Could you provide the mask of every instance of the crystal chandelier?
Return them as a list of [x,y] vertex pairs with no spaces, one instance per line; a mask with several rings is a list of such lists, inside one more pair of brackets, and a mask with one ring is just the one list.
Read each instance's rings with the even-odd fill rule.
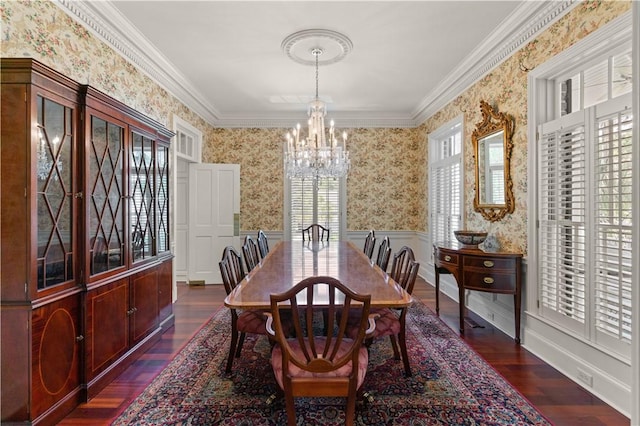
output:
[[341,178],[346,176],[350,166],[349,153],[346,148],[347,133],[343,132],[339,140],[336,134],[333,119],[328,129],[325,128],[326,104],[318,98],[318,58],[324,51],[320,48],[313,48],[310,53],[315,57],[316,83],[315,99],[309,104],[308,115],[308,129],[305,137],[299,124],[286,135],[285,152],[284,159],[287,178],[295,178],[312,179],[317,183],[318,178]]

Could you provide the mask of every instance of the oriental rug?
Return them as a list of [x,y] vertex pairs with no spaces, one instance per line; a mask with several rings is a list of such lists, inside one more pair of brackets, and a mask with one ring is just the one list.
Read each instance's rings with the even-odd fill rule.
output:
[[[408,378],[403,375],[402,362],[394,360],[390,340],[386,338],[375,341],[371,346],[368,371],[362,388],[373,395],[373,401],[359,404],[356,408],[356,425],[549,425],[548,420],[542,415],[492,367],[488,364],[421,302],[416,301],[409,311],[407,319],[407,341],[413,376]],[[235,358],[232,373],[225,373],[230,335],[230,313],[222,307],[153,381],[112,424],[119,425],[286,425],[286,413],[281,398],[269,405],[266,400],[277,390],[269,360],[270,346],[265,336],[247,336],[240,358]],[[344,425],[344,398],[297,398],[296,411],[299,425]]]

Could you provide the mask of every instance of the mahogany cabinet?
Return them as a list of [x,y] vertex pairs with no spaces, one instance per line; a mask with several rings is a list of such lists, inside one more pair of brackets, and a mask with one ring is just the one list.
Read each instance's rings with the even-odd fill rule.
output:
[[522,276],[521,267],[522,254],[499,251],[486,251],[476,248],[467,248],[456,242],[441,242],[434,244],[434,257],[436,301],[436,312],[439,312],[439,295],[440,273],[452,274],[457,282],[459,293],[459,313],[460,333],[464,335],[465,290],[471,290],[503,294],[510,294],[514,296],[515,341],[520,344],[520,337]]
[[34,60],[1,58],[2,83],[1,148],[1,286],[0,290],[2,383],[1,422],[26,422],[36,424],[55,424],[83,400],[94,395],[158,338],[163,330],[173,324],[172,301],[172,260],[169,230],[169,141],[173,134],[161,125],[89,86],[79,84]]
[[82,260],[79,235],[80,197],[82,182],[78,177],[79,119],[78,84],[30,60],[8,61],[3,59],[1,65],[1,201],[1,275],[0,304],[2,381],[1,421],[23,421],[55,423],[81,401],[81,348],[83,336],[81,326],[82,279],[79,264]]

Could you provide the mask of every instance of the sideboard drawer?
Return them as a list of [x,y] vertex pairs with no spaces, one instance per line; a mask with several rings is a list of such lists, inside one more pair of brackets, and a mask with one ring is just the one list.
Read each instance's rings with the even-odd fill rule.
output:
[[515,270],[516,264],[516,259],[512,257],[510,258],[489,257],[473,256],[465,256],[462,261],[464,267],[478,268],[489,269],[487,270],[496,269],[506,269],[510,271]]
[[459,255],[454,253],[444,252],[442,250],[438,250],[437,253],[437,258],[440,264],[445,264],[457,267],[459,263]]
[[464,289],[496,292],[513,293],[516,291],[516,278],[514,273],[491,273],[475,270],[464,270],[463,275]]

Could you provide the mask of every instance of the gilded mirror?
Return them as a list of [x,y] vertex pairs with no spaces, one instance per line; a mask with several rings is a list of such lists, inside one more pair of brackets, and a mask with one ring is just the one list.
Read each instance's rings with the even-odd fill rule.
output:
[[482,116],[482,121],[478,123],[472,134],[472,140],[475,158],[475,190],[474,209],[490,222],[501,220],[507,213],[513,213],[515,206],[510,169],[510,162],[513,145],[512,138],[514,127],[514,121],[512,116],[499,112],[486,102],[481,100],[480,105]]

